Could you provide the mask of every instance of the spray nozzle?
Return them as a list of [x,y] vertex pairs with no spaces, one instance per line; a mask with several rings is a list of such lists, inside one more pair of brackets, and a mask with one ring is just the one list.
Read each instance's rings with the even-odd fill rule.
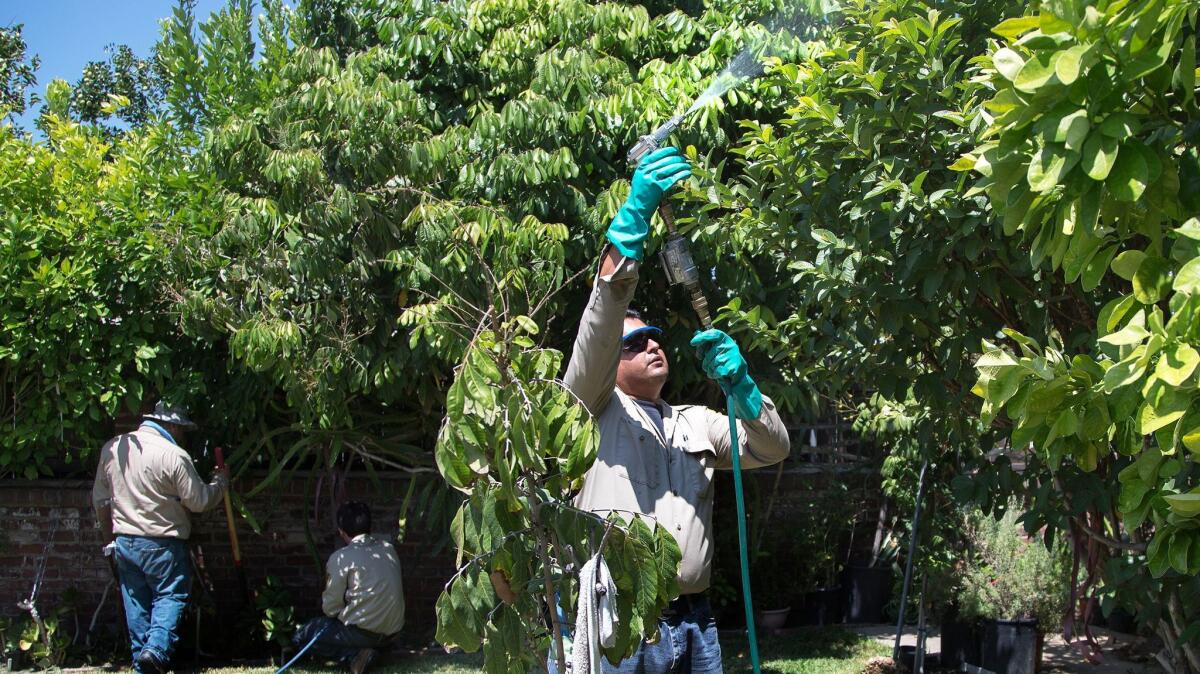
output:
[[627,155],[628,161],[636,164],[645,154],[658,148],[671,132],[683,121],[684,115],[676,115],[662,124],[649,134],[641,137],[638,142],[630,150]]

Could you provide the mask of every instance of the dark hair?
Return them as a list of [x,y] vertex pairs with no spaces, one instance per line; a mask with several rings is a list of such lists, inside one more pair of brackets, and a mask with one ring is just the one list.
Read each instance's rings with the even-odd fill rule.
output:
[[371,527],[371,515],[369,507],[365,503],[350,501],[341,505],[337,512],[337,526],[350,537],[370,533]]
[[625,312],[625,318],[630,318],[644,321],[642,314],[639,310],[631,308],[627,308]]

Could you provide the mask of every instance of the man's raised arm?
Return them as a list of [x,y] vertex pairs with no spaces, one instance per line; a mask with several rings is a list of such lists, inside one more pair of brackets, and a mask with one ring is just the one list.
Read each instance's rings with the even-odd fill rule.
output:
[[565,378],[566,384],[585,404],[593,416],[600,414],[610,401],[615,384],[626,312],[636,287],[638,272],[651,219],[667,190],[676,183],[692,175],[688,161],[673,147],[666,147],[647,154],[639,163],[632,178],[629,195],[610,224],[606,236],[610,245],[605,249],[589,300],[582,317]]

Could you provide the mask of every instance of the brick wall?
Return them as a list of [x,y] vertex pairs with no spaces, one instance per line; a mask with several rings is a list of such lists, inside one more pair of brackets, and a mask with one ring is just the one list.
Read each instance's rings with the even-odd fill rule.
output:
[[[20,614],[15,603],[27,597],[47,540],[53,540],[38,605],[47,613],[70,587],[80,593],[80,619],[89,620],[110,577],[90,504],[91,481],[54,480],[22,481],[0,481],[0,616]],[[305,522],[311,527],[322,563],[336,547],[328,489],[323,489],[318,503],[315,485],[296,480],[248,500],[247,505],[259,520],[263,534],[255,534],[244,520],[237,521],[249,587],[259,587],[268,574],[276,576],[287,586],[301,618],[318,614],[323,577],[305,543]],[[861,512],[852,546],[858,558],[870,545],[875,526],[871,515],[878,506],[878,473],[872,461],[856,461],[830,466],[829,457],[796,442],[779,482],[779,494],[772,515],[773,535],[788,536],[790,513],[834,481],[856,486],[847,506]],[[424,534],[419,523],[410,521],[406,541],[397,547],[403,566],[407,608],[406,638],[413,642],[431,639],[435,625],[434,604],[442,587],[453,571],[453,552],[432,553],[437,537]],[[236,610],[240,603],[238,582],[234,569],[222,508],[194,517],[193,540],[201,549],[218,601],[218,615]],[[351,474],[345,486],[346,493],[371,505],[377,532],[395,535],[398,510],[409,482],[406,475],[377,473],[381,485],[377,488],[362,474]],[[729,578],[736,578],[736,534],[732,488],[727,475],[718,480],[717,545],[728,550],[715,561]],[[752,518],[774,486],[777,472],[770,468],[747,473],[747,503]],[[115,595],[110,595],[104,607],[106,619],[119,620]],[[258,480],[254,478],[239,486],[244,490]],[[314,516],[314,507],[319,508],[320,522]]]
[[[91,481],[72,480],[0,481],[0,616],[20,615],[17,602],[29,596],[43,551],[49,550],[37,605],[45,614],[53,611],[69,589],[78,592],[81,620],[89,621],[112,574],[101,554],[102,541],[90,503]],[[300,616],[318,615],[323,572],[307,548],[305,533],[306,519],[316,542],[321,564],[335,548],[335,534],[327,489],[316,503],[315,486],[298,481],[258,495],[246,503],[260,522],[263,534],[255,534],[243,519],[237,522],[249,588],[259,587],[268,574],[277,576],[289,590]],[[434,604],[442,586],[454,570],[452,553],[433,554],[434,541],[411,520],[406,540],[397,546],[403,569],[407,608],[405,634],[414,639],[430,637],[435,625]],[[194,517],[192,541],[200,547],[212,584],[219,614],[240,606],[240,593],[222,507]],[[398,511],[408,484],[408,476],[380,474],[378,489],[362,475],[351,475],[344,486],[348,495],[371,505],[376,532],[395,537]],[[101,619],[119,620],[116,594],[109,593]],[[314,519],[314,507],[319,507],[320,523]]]

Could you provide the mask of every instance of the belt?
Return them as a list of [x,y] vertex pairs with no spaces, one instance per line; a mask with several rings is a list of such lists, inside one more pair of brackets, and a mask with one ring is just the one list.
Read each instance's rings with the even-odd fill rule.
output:
[[698,593],[684,594],[671,601],[668,606],[662,612],[662,617],[672,617],[690,614],[694,611],[708,607],[708,600],[707,595],[703,592]]

